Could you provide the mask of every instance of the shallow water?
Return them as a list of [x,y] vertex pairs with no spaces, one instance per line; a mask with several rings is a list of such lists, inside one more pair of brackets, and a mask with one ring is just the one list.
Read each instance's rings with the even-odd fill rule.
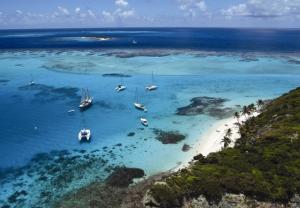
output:
[[[246,54],[208,53],[188,51],[164,51],[163,56],[156,51],[140,55],[141,51],[120,50],[126,57],[120,55],[120,51],[64,50],[22,50],[20,51],[3,51],[0,55],[0,96],[2,100],[0,111],[1,136],[0,141],[0,166],[3,170],[1,185],[0,202],[6,203],[8,198],[17,190],[26,190],[28,194],[19,196],[16,205],[23,207],[33,207],[39,200],[41,191],[46,188],[56,193],[63,193],[82,186],[96,179],[102,180],[111,172],[105,168],[120,165],[142,168],[149,175],[174,168],[178,163],[192,157],[192,151],[186,152],[180,151],[184,143],[193,146],[201,136],[221,116],[205,114],[194,116],[182,116],[176,115],[177,108],[188,105],[193,97],[205,96],[229,99],[222,108],[228,107],[234,110],[238,109],[237,105],[246,105],[259,99],[271,99],[300,85],[300,65],[290,60],[300,60],[295,54],[287,54],[283,56],[266,54]],[[82,164],[70,179],[63,188],[56,189],[52,182],[38,179],[48,171],[46,164],[61,167],[65,162],[59,162],[62,156],[69,164],[71,157],[80,155],[77,163],[71,163],[70,170],[76,169],[76,164]],[[187,137],[182,143],[164,145],[155,139],[153,128],[169,131],[177,130]],[[82,113],[78,111],[78,105],[82,88],[88,88],[95,101],[93,107]],[[88,143],[78,143],[77,132],[84,127],[92,129],[92,141]],[[130,76],[124,77],[123,81],[127,88],[124,92],[116,93],[113,88],[122,81],[120,77],[101,76],[107,73],[122,73]],[[67,150],[69,154],[58,155],[52,152],[49,159],[30,161],[38,153],[49,153],[54,150]],[[136,96],[137,88],[139,100],[149,108],[147,113],[138,111],[132,106]],[[154,82],[160,87],[156,92],[145,92],[145,86],[151,82],[151,72],[154,72]],[[151,125],[145,129],[139,122],[140,117],[146,117]],[[52,198],[42,201],[45,207],[56,197],[55,193],[48,193]],[[55,173],[46,176],[56,181],[59,174]],[[27,86],[31,78],[37,83],[32,86]],[[10,167],[17,168],[7,173],[3,171]],[[132,138],[126,135],[131,132],[136,133]],[[87,163],[92,156],[96,162]],[[75,113],[67,113],[71,109],[75,109]],[[16,177],[16,171],[22,171]]]

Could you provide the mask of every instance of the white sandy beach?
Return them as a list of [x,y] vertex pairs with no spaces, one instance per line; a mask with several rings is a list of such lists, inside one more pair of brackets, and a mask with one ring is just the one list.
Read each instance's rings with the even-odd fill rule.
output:
[[[226,132],[229,128],[232,130],[232,134],[231,138],[232,142],[229,147],[233,147],[236,140],[240,137],[239,130],[235,123],[237,123],[237,119],[233,117],[230,118],[224,119],[223,119],[217,122],[209,129],[203,134],[200,136],[197,143],[193,145],[192,149],[189,151],[193,151],[193,155],[195,156],[199,154],[206,156],[210,153],[219,151],[222,149],[223,145],[222,140],[226,133]],[[180,169],[188,167],[193,158],[189,158],[189,159],[183,162],[172,170],[176,171]],[[243,116],[241,116],[239,120],[239,122],[243,122],[247,119]],[[259,115],[259,113],[255,112],[250,116],[247,117],[249,118],[255,116],[255,117]]]

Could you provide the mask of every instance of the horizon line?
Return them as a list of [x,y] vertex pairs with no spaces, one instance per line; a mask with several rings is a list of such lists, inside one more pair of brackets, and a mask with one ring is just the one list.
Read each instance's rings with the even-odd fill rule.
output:
[[15,30],[63,30],[68,29],[72,30],[83,29],[89,30],[87,29],[111,29],[115,30],[120,29],[263,29],[282,30],[300,30],[300,26],[299,28],[295,27],[247,27],[249,26],[241,27],[219,27],[213,26],[211,27],[207,26],[203,27],[199,26],[194,26],[196,27],[190,26],[189,27],[181,26],[176,27],[170,26],[158,26],[154,27],[140,26],[121,26],[117,27],[51,27],[47,28],[43,27],[29,28],[0,28],[0,31]]

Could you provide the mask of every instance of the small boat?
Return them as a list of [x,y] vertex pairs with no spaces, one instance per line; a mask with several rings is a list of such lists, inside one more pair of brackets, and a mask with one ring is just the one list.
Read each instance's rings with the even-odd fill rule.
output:
[[153,84],[154,80],[154,76],[152,71],[152,83],[146,87],[146,90],[149,91],[153,91],[157,89],[158,87],[158,86]]
[[140,120],[142,125],[146,127],[148,127],[148,122],[146,118],[141,118]]
[[119,85],[114,89],[118,92],[120,92],[125,90],[126,88],[127,87],[123,85]]
[[135,102],[134,105],[136,109],[141,110],[146,112],[147,110],[145,106],[143,104]]
[[137,42],[138,41],[134,40],[133,39],[132,44],[137,44]]
[[157,89],[159,87],[155,85],[150,85],[146,87],[146,90],[151,91],[153,91]]
[[85,91],[84,89],[82,90],[83,92],[81,100],[79,107],[81,111],[83,111],[89,108],[90,107],[91,107],[93,100],[93,99],[89,94],[88,90],[86,89]]
[[31,74],[31,79],[29,83],[28,82],[28,86],[36,85],[35,84],[35,83]]
[[138,99],[137,88],[136,90],[136,101],[134,103],[135,108],[139,110],[141,110],[147,112],[146,106],[140,103],[139,103]]
[[114,89],[118,92],[120,92],[125,90],[126,88],[126,87],[123,83],[123,78],[121,78],[121,84],[117,85],[118,86]]
[[67,112],[70,113],[76,112],[74,111],[76,110],[72,109]]
[[80,142],[83,141],[90,141],[91,133],[90,129],[82,129],[78,134],[78,139]]

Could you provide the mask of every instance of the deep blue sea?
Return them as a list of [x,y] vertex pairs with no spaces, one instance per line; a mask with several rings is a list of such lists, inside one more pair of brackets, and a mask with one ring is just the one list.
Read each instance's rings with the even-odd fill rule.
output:
[[[242,29],[208,28],[124,28],[120,29],[112,28],[104,29],[60,29],[20,30],[0,30],[0,45],[2,49],[30,49],[37,48],[41,49],[50,48],[70,48],[74,49],[83,48],[120,48],[129,49],[136,48],[143,49],[147,48],[168,49],[192,49],[208,51],[214,51],[259,52],[299,52],[300,48],[300,42],[299,38],[300,34],[300,29]],[[110,41],[100,41],[92,38],[94,37],[108,37],[113,39]],[[134,41],[139,44],[131,44]]]
[[[12,207],[48,207],[63,194],[88,184],[96,180],[104,180],[116,166],[127,166],[145,169],[147,176],[172,169],[182,162],[191,159],[197,150],[193,147],[205,132],[217,122],[233,115],[222,113],[234,111],[259,99],[272,99],[300,85],[300,29],[250,29],[144,28],[116,29],[101,29],[4,30],[0,30],[0,161],[0,205],[8,205]],[[227,101],[217,106],[210,106],[201,114],[184,116],[176,114],[178,108],[189,105],[194,97],[223,98]],[[156,139],[155,129],[166,131],[178,131],[186,136],[185,140],[177,144],[163,144]],[[88,88],[94,99],[94,105],[84,113],[78,110],[82,88]],[[79,143],[77,137],[78,131],[84,127],[90,128],[92,132],[92,139],[90,143]],[[133,104],[138,94],[139,99],[148,109],[147,113],[135,110]],[[159,86],[158,91],[147,92],[144,87],[153,82]],[[114,89],[121,82],[127,86],[126,90],[117,94]],[[147,129],[140,124],[140,117],[146,117],[150,123]],[[191,145],[191,150],[187,152],[182,151],[183,144]],[[15,198],[15,192],[24,191]],[[27,85],[31,81],[36,83],[31,86]],[[69,113],[69,109],[76,112]]]

